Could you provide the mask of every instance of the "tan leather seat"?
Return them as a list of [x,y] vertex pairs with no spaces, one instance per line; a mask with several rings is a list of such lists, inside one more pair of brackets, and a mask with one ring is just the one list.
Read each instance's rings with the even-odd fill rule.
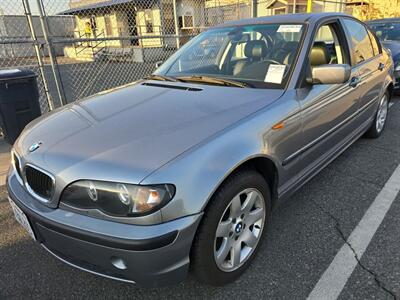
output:
[[265,42],[263,41],[257,40],[253,40],[255,41],[250,41],[246,43],[244,50],[244,55],[245,55],[247,59],[245,60],[240,61],[234,66],[233,71],[233,75],[237,75],[239,73],[246,67],[253,63],[261,60],[266,56],[267,52],[267,48]]
[[310,62],[311,66],[317,66],[325,64],[329,64],[331,60],[331,56],[329,52],[328,48],[325,42],[320,41],[314,42],[311,52],[310,57]]

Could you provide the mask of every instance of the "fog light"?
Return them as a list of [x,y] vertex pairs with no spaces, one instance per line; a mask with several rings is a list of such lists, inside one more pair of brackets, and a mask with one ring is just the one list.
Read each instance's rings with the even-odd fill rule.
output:
[[120,258],[116,257],[112,256],[114,257],[111,257],[110,262],[111,260],[112,265],[118,269],[122,270],[126,270],[127,268],[127,266],[124,260]]

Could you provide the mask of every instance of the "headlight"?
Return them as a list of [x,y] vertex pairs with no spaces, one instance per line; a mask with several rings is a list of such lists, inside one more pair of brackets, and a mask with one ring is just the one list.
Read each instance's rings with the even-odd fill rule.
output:
[[395,67],[394,71],[395,70],[396,71],[400,71],[400,63],[398,63]]
[[175,186],[167,184],[150,186],[131,185],[131,184],[84,180],[69,185],[62,194],[61,198],[61,202],[75,208],[86,210],[92,210],[96,209],[108,215],[118,217],[131,217],[148,214],[160,208],[173,198],[175,191]]

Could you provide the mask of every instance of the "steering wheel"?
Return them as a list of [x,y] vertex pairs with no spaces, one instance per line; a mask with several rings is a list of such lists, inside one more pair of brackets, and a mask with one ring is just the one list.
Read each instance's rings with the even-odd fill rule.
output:
[[273,40],[273,49],[278,49],[282,48],[285,44],[285,41],[279,38],[277,38]]
[[267,59],[269,58],[261,60],[264,62],[269,62],[273,64],[279,65],[283,64],[275,60],[271,59]]
[[274,42],[271,36],[267,34],[268,35],[264,35],[259,39],[262,40],[264,39],[267,47],[269,49],[273,49],[274,43]]

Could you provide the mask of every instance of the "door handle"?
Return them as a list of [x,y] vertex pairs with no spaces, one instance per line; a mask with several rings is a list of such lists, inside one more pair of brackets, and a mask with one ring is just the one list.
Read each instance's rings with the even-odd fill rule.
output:
[[351,78],[350,81],[349,86],[353,87],[354,89],[361,81],[360,77],[355,76]]
[[383,71],[384,67],[385,69],[385,64],[381,63],[379,63],[378,69],[379,71]]

